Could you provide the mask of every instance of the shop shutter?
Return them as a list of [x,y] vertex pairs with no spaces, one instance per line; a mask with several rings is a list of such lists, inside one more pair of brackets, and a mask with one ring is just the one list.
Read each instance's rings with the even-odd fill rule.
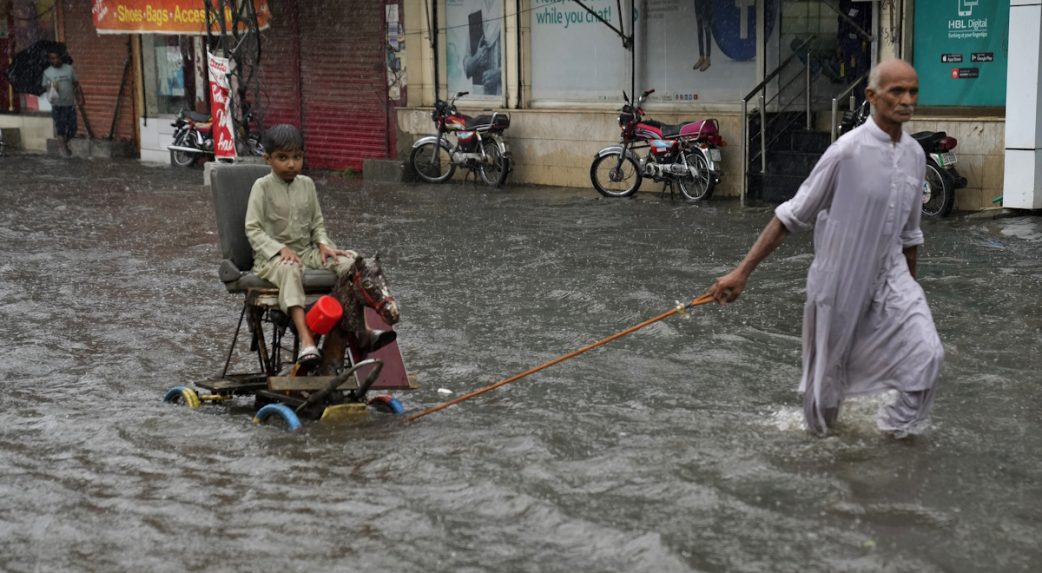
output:
[[[94,28],[91,13],[91,3],[71,0],[66,0],[62,3],[64,30],[63,39],[72,58],[85,98],[86,120],[92,129],[94,138],[103,139],[109,137],[113,124],[113,116],[118,111],[119,116],[112,136],[117,139],[133,139],[135,135],[134,85],[133,68],[124,77],[124,69],[129,56],[129,35],[98,35]],[[80,135],[87,135],[82,113],[80,119]],[[121,97],[120,92],[121,83],[125,83]]]

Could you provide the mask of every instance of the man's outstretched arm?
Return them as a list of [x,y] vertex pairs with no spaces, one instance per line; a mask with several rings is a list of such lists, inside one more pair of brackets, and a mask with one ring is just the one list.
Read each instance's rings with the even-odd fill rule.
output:
[[740,264],[731,272],[717,279],[708,291],[718,303],[722,304],[732,302],[737,299],[743,290],[749,277],[758,264],[769,255],[785,240],[789,232],[776,215],[763,230],[750,250]]

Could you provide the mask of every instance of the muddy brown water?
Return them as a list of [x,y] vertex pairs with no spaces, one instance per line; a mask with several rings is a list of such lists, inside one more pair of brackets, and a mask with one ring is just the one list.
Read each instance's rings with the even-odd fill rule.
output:
[[[192,411],[160,402],[166,388],[217,374],[242,302],[225,292],[216,275],[219,256],[209,190],[200,185],[202,172],[117,162],[0,157],[1,317],[5,325],[0,416],[0,571],[244,571],[256,569],[374,571],[1032,571],[1042,566],[1042,430],[1039,385],[1042,368],[1042,223],[1039,218],[978,219],[961,217],[926,224],[919,272],[947,352],[931,431],[902,443],[878,436],[871,421],[880,398],[848,404],[836,435],[821,439],[803,432],[797,393],[803,280],[811,259],[809,236],[794,236],[758,270],[742,300],[728,307],[704,306],[505,388],[412,423],[380,415],[332,428],[309,423],[298,435],[251,423],[249,403]],[[592,190],[367,184],[317,175],[329,230],[342,245],[379,253],[403,313],[399,342],[422,388],[400,397],[411,411],[490,383],[653,316],[698,293],[739,260],[771,213],[718,200],[690,206],[653,193],[631,200],[600,200]]]

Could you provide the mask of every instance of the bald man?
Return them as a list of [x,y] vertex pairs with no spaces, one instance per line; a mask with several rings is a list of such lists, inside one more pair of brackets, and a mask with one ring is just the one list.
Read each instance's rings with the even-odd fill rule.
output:
[[793,232],[814,229],[815,258],[808,273],[802,337],[803,371],[799,389],[804,395],[804,416],[808,429],[824,434],[834,425],[844,398],[896,389],[896,401],[881,407],[875,419],[879,430],[900,438],[924,429],[935,394],[934,385],[945,355],[922,289],[915,280],[917,249],[924,241],[920,226],[922,189],[925,172],[925,154],[915,140],[901,129],[912,116],[919,92],[917,73],[908,63],[895,59],[880,63],[870,73],[866,95],[872,106],[872,116],[861,126],[849,132],[830,146],[793,198],[777,207],[774,216],[738,267],[715,281],[709,291],[720,304],[732,302],[741,294],[753,269]]

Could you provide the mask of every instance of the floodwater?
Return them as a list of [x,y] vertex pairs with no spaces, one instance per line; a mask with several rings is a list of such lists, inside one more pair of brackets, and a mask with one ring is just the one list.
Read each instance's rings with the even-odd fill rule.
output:
[[[15,156],[0,159],[1,314],[5,334],[0,405],[0,570],[9,571],[625,571],[1037,571],[1042,565],[1042,409],[1038,395],[1042,369],[1042,219],[1028,216],[1004,219],[955,218],[926,224],[919,272],[947,353],[930,432],[900,442],[877,435],[871,419],[882,398],[847,404],[837,434],[823,439],[803,432],[797,383],[804,278],[811,259],[809,236],[794,236],[758,270],[743,298],[729,307],[703,306],[531,377],[412,423],[384,414],[333,428],[310,423],[297,435],[252,423],[247,407],[190,409],[161,403],[167,388],[219,374],[242,300],[225,292],[217,277],[219,254],[209,189],[201,186],[202,172],[117,162]],[[633,200],[602,200],[591,190],[368,184],[316,176],[330,232],[343,245],[380,255],[402,312],[399,343],[422,388],[400,396],[411,412],[479,387],[619,331],[697,294],[739,260],[771,213],[718,200],[692,206],[651,192]]]

